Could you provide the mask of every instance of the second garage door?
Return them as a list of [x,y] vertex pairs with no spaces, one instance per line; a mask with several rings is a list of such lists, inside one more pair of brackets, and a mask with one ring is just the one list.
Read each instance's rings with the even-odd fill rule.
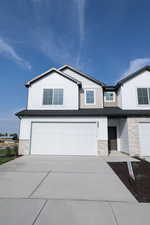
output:
[[140,142],[140,146],[141,154],[144,156],[150,156],[150,123],[140,123],[139,126],[139,132]]
[[35,122],[33,123],[32,124],[31,145],[31,154],[40,154],[61,155],[95,155],[97,154],[96,145],[97,147],[96,138],[96,123],[83,123],[79,122],[73,123],[48,123],[43,123]]

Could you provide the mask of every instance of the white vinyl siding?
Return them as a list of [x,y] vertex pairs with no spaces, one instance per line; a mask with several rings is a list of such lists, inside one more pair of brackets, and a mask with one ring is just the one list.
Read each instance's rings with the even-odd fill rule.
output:
[[121,96],[117,99],[121,99],[121,102],[119,106],[123,109],[139,109],[141,110],[150,109],[150,104],[138,104],[138,97],[137,88],[144,88],[149,89],[150,87],[150,71],[146,71],[144,72],[143,72],[131,79],[130,79],[122,85],[120,89],[121,89],[120,94]]
[[129,141],[128,130],[128,126],[127,119],[121,119],[120,122],[119,134],[120,138],[120,150],[121,152],[125,152],[125,153],[129,154]]
[[[45,77],[34,83],[28,88],[28,104],[27,109],[30,110],[72,110],[70,109],[75,110],[79,109],[79,88],[77,84],[56,73],[57,72],[53,72],[51,73]],[[63,89],[63,100],[63,104],[47,104],[49,105],[43,104],[43,95],[44,89]],[[62,103],[62,100],[60,100],[61,101]]]
[[150,156],[150,147],[149,149],[150,141],[150,123],[139,123],[139,133],[140,145],[141,155],[144,156]]

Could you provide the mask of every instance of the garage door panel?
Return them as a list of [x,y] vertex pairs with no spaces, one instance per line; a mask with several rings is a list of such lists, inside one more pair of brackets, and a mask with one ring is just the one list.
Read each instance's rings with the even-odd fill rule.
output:
[[150,123],[140,123],[139,126],[139,132],[140,146],[141,154],[144,156],[150,156]]
[[32,128],[31,149],[31,153],[34,154],[44,154],[65,155],[96,155],[96,123],[39,123],[37,122],[32,124]]

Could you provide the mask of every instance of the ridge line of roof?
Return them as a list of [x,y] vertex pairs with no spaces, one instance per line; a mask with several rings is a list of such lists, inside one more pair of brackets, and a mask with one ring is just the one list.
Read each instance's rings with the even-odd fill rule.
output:
[[51,68],[51,69],[39,75],[27,82],[26,82],[25,86],[28,87],[33,83],[45,76],[50,73],[54,71],[55,72],[56,72],[65,77],[71,80],[79,85],[81,85],[81,82],[74,78],[66,74],[61,71],[59,71],[59,70],[55,68]]
[[134,72],[128,75],[122,79],[118,81],[115,85],[107,85],[104,83],[96,79],[95,78],[83,73],[80,71],[74,68],[73,67],[66,64],[67,65],[62,66],[57,69],[56,68],[52,68],[37,76],[29,81],[28,80],[25,84],[26,87],[29,87],[31,84],[45,76],[53,71],[54,71],[71,80],[79,85],[81,85],[81,82],[69,75],[61,71],[64,70],[62,69],[68,68],[75,72],[76,72],[82,76],[83,76],[88,79],[102,86],[106,90],[114,90],[118,89],[121,85],[130,79],[134,78],[137,75],[147,70],[150,71],[150,66],[145,66]]
[[117,82],[115,86],[117,89],[119,87],[125,82],[139,74],[142,73],[142,72],[147,70],[150,71],[150,66],[146,65],[148,66],[145,66],[130,74],[125,77]]
[[106,86],[106,84],[98,80],[93,77],[82,72],[74,68],[73,67],[66,64],[66,65],[59,67],[58,70],[61,71],[67,67],[68,68],[75,72],[79,73],[80,75],[84,76],[89,79],[92,80],[92,81],[97,83],[104,87]]
[[27,85],[31,85],[29,84],[36,79],[40,78],[53,70],[57,69],[56,68],[52,68],[46,71],[41,74],[38,75],[25,83],[25,87]]

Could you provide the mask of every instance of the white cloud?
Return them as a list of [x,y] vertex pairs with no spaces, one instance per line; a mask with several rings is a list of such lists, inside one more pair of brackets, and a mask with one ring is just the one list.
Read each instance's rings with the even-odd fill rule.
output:
[[[61,12],[61,14],[64,13],[69,16],[64,19],[72,17],[72,10],[76,11],[75,12],[75,20],[75,24],[77,27],[77,35],[78,37],[77,42],[79,42],[79,46],[78,49],[74,50],[74,43],[72,39],[68,40],[70,27],[72,30],[72,23],[71,23],[66,21],[66,26],[69,24],[68,29],[68,33],[64,32],[64,34],[59,35],[57,29],[50,27],[47,26],[47,22],[49,19],[48,13],[44,13],[47,15],[43,18],[43,14],[41,14],[41,4],[45,3],[44,4],[43,6],[43,10],[47,10],[50,1],[46,0],[31,0],[34,6],[34,10],[36,21],[36,25],[34,31],[34,35],[36,38],[36,44],[41,51],[46,55],[53,60],[53,62],[61,64],[68,64],[75,65],[79,67],[81,55],[81,52],[83,47],[83,43],[85,36],[85,14],[86,0],[72,0],[68,2],[70,3],[65,5],[60,1],[55,1],[58,3],[54,6],[58,8],[58,12],[57,13]],[[50,10],[52,10],[51,8],[50,6]]]
[[130,74],[136,71],[142,67],[148,65],[150,65],[150,58],[137,58],[137,59],[130,61],[129,66],[129,67],[126,72],[125,72],[123,76]]
[[8,57],[14,60],[17,64],[21,65],[29,70],[31,69],[31,64],[18,55],[14,48],[9,44],[1,38],[0,39],[0,55]]
[[75,3],[77,7],[78,11],[78,18],[77,16],[79,23],[80,39],[82,41],[84,40],[85,30],[85,14],[86,0],[74,0]]
[[79,51],[76,61],[77,66],[79,66],[80,62],[80,61],[82,46],[85,36],[85,12],[86,4],[86,0],[74,0],[75,3],[77,7],[78,12],[78,16],[77,19],[78,17],[79,28],[80,44]]
[[55,38],[55,34],[51,32],[43,30],[42,34],[40,34],[39,41],[39,47],[42,52],[50,58],[53,62],[63,64],[70,64],[75,63],[76,58],[74,53],[72,49],[72,45],[70,42],[66,47],[64,43],[66,43],[65,37],[60,36],[60,37]]

